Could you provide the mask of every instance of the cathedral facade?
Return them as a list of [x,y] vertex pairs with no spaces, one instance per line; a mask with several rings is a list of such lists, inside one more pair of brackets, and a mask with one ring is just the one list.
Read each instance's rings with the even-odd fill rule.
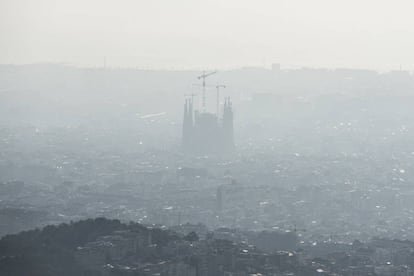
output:
[[186,100],[184,107],[183,130],[182,137],[182,148],[185,153],[205,155],[212,154],[217,154],[217,155],[233,153],[235,149],[234,142],[233,115],[232,104],[229,98],[225,98],[225,102],[223,108],[223,113],[222,118],[215,114],[206,112],[193,111],[193,103],[191,99]]

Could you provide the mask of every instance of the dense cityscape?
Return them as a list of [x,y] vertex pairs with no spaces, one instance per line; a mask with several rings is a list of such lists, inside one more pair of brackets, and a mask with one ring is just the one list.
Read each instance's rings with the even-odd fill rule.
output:
[[[270,68],[253,67],[217,72],[205,78],[196,78],[208,74],[195,71],[151,71],[132,69],[92,68],[87,69],[60,65],[41,64],[24,66],[0,65],[1,100],[0,105],[0,240],[0,275],[228,275],[414,275],[414,206],[412,202],[414,149],[412,145],[414,121],[410,103],[414,96],[414,76],[408,71],[377,72],[366,70],[334,69],[284,69],[276,63]],[[190,84],[201,80],[207,83],[200,87]]]

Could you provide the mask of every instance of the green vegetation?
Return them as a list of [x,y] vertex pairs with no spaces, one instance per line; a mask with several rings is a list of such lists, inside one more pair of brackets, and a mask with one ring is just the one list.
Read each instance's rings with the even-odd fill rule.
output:
[[9,276],[27,276],[70,275],[81,275],[80,270],[75,261],[74,255],[77,248],[88,242],[95,241],[98,237],[108,235],[117,230],[143,230],[152,231],[153,242],[160,245],[165,244],[175,237],[171,233],[157,229],[150,230],[143,226],[136,223],[124,224],[117,220],[110,220],[103,218],[98,218],[94,219],[89,219],[73,223],[47,226],[45,228],[22,232],[18,234],[5,236],[0,241],[0,275]]

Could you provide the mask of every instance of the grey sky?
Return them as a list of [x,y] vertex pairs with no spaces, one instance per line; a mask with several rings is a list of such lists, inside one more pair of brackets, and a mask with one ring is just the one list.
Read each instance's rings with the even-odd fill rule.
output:
[[244,65],[269,65],[274,61],[286,66],[345,67],[387,69],[396,69],[401,65],[406,69],[414,69],[414,18],[412,14],[414,2],[401,0],[257,0],[253,1],[241,0],[134,0],[65,0],[0,0],[0,63],[66,62],[82,66],[101,66],[105,55],[110,66],[131,66],[159,68],[198,68],[207,67],[226,68]]

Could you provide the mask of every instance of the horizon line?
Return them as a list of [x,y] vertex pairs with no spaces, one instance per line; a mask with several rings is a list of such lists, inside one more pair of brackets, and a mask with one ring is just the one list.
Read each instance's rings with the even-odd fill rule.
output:
[[[363,71],[367,71],[379,73],[406,72],[404,73],[414,74],[414,70],[404,69],[402,68],[385,70],[362,67],[332,67],[300,65],[292,66],[282,67],[280,63],[273,63],[269,66],[263,65],[248,65],[250,64],[235,66],[219,66],[215,67],[211,66],[202,66],[198,67],[190,66],[152,66],[148,65],[138,66],[111,66],[107,65],[101,66],[96,65],[94,66],[83,65],[67,62],[36,62],[32,63],[0,63],[0,66],[13,66],[17,67],[32,66],[43,66],[47,65],[52,66],[58,66],[75,68],[79,69],[100,70],[112,70],[110,71],[120,70],[155,71],[170,71],[181,72],[188,71],[197,72],[205,70],[210,71],[218,70],[221,71],[233,71],[251,69],[257,69],[269,71],[282,72],[304,70],[312,70],[335,71],[340,70]],[[279,69],[273,69],[272,65],[280,65]]]

